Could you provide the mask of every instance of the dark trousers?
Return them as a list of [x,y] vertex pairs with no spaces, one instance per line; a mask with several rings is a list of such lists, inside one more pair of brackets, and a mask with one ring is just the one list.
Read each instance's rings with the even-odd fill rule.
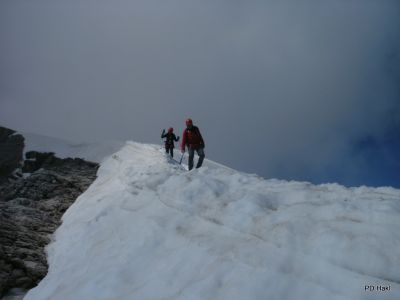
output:
[[196,168],[200,168],[202,164],[205,157],[204,151],[203,148],[197,149],[195,149],[189,148],[188,152],[189,154],[189,160],[188,164],[189,170],[193,169],[194,154],[195,150],[199,156],[198,162],[197,163]]
[[167,155],[169,152],[172,158],[174,155],[173,150],[174,148],[173,147],[169,147],[167,144],[165,148],[166,150]]

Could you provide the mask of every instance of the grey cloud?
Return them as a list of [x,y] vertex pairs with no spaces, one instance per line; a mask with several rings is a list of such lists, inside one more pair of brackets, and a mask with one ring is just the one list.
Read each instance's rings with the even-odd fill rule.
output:
[[3,1],[0,5],[0,37],[3,42],[0,49],[0,118],[7,126],[74,139],[132,139],[145,142],[159,142],[159,130],[171,124],[180,134],[186,117],[190,116],[201,128],[206,139],[208,157],[242,170],[274,177],[316,180],[333,180],[329,174],[334,166],[350,159],[354,142],[366,136],[378,137],[384,134],[387,115],[399,113],[399,94],[400,4],[396,1],[157,1],[50,1],[40,0],[35,2],[17,1]]

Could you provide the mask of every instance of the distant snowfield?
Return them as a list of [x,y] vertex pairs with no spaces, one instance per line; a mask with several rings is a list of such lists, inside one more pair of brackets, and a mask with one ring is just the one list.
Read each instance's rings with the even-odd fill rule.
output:
[[[39,285],[27,293],[26,300],[63,299],[137,299],[141,300],[172,299],[190,300],[211,299],[241,300],[330,299],[400,299],[400,190],[389,188],[347,188],[333,184],[317,186],[307,183],[266,180],[254,175],[244,174],[208,161],[204,167],[189,172],[165,155],[159,146],[128,142],[122,149],[105,160],[98,171],[98,178],[90,187],[67,211],[53,241],[48,247],[49,272]],[[378,292],[377,287],[391,289]],[[364,290],[367,285],[375,290]]]
[[117,141],[87,142],[89,143],[78,143],[57,138],[31,133],[21,132],[25,139],[25,146],[24,153],[29,151],[54,152],[58,157],[63,158],[71,157],[73,158],[77,157],[85,159],[89,161],[100,163],[103,159],[117,151],[125,144],[125,142]]

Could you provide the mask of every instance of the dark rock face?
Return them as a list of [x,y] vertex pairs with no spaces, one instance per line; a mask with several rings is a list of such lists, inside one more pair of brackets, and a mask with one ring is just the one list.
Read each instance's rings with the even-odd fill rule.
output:
[[10,290],[16,288],[29,289],[37,285],[46,274],[48,269],[44,248],[50,241],[51,235],[60,224],[61,216],[81,193],[85,191],[95,178],[98,166],[96,163],[87,162],[81,159],[62,159],[55,157],[53,153],[45,153],[33,152],[28,155],[30,160],[25,161],[23,169],[32,175],[18,178],[9,177],[0,184],[0,298]]
[[25,154],[26,158],[23,165],[22,170],[25,173],[31,173],[39,169],[45,162],[50,163],[51,163],[55,160],[54,153],[50,152],[43,152],[45,153],[34,151],[30,151]]
[[14,134],[15,131],[4,127],[0,127],[0,177],[6,177],[12,173],[19,165],[23,158],[24,139],[22,135],[18,134]]

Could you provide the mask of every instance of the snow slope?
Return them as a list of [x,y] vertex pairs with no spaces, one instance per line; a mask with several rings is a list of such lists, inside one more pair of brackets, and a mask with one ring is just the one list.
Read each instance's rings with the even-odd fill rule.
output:
[[[280,299],[400,299],[400,191],[390,188],[347,188],[334,184],[314,186],[308,183],[265,180],[254,175],[245,174],[209,162],[203,168],[187,172],[178,164],[168,158],[158,146],[128,142],[122,149],[103,162],[99,170],[97,179],[87,191],[79,197],[64,215],[62,224],[56,232],[54,240],[48,247],[49,272],[42,282],[27,294],[26,300],[63,299],[137,299],[141,300],[170,299],[194,300],[201,299]],[[365,291],[365,285],[390,287],[389,291]]]
[[118,141],[108,141],[96,142],[78,143],[57,138],[31,133],[22,132],[21,134],[25,137],[25,144],[24,153],[34,150],[44,152],[54,152],[58,157],[63,158],[71,157],[73,158],[77,157],[85,159],[89,161],[100,162],[106,157],[119,150],[124,144],[124,142]]

